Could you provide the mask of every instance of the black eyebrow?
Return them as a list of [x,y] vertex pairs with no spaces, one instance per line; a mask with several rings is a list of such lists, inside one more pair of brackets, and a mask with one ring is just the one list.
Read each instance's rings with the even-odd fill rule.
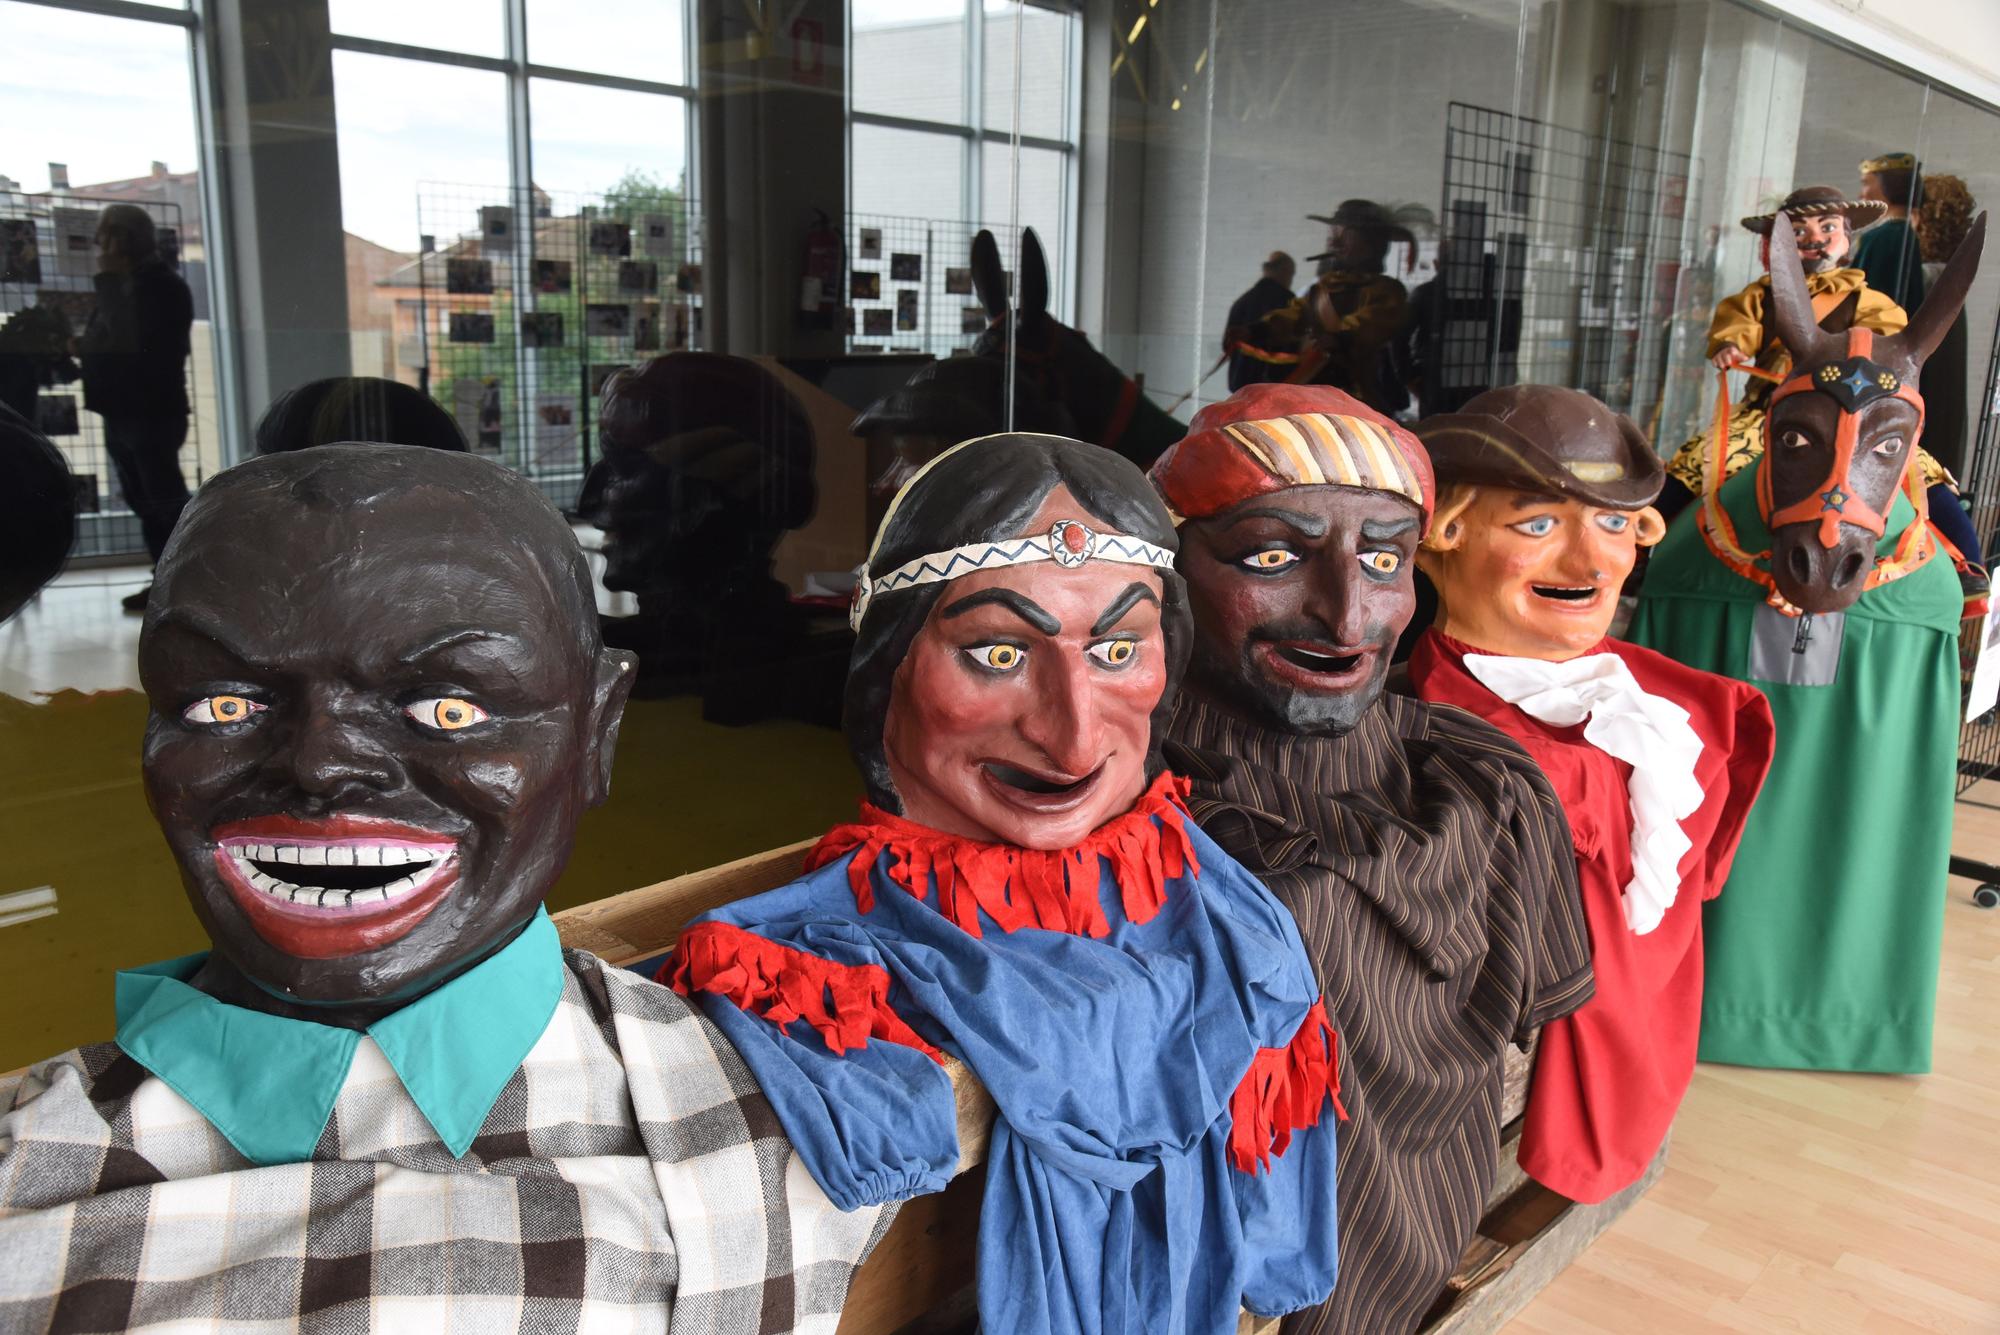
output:
[[1231,527],[1248,519],[1263,518],[1274,519],[1287,524],[1309,537],[1317,539],[1325,536],[1330,528],[1324,519],[1307,513],[1274,507],[1254,507],[1238,511],[1230,517]]
[[1010,589],[994,587],[968,594],[939,613],[941,618],[955,617],[987,605],[997,605],[1007,608],[1044,635],[1054,636],[1061,632],[1061,623],[1033,601]]
[[397,655],[395,662],[405,666],[414,664],[438,652],[464,644],[486,641],[518,644],[522,642],[519,637],[508,633],[473,627],[460,627],[443,631],[408,650]]
[[198,610],[176,606],[163,613],[155,624],[154,632],[172,629],[204,639],[236,660],[238,664],[247,667],[255,666],[261,661],[232,641],[220,625]]
[[1090,628],[1092,636],[1102,635],[1113,627],[1135,606],[1142,601],[1149,601],[1158,607],[1159,599],[1145,583],[1135,581],[1127,586]]
[[1415,516],[1394,521],[1363,520],[1360,527],[1361,534],[1366,540],[1384,540],[1391,539],[1416,528],[1420,522]]

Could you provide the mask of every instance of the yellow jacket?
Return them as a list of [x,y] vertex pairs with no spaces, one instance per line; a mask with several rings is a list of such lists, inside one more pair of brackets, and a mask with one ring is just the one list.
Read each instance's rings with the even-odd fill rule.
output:
[[[1774,330],[1765,329],[1764,315],[1771,288],[1767,274],[1716,305],[1710,328],[1707,355],[1711,359],[1726,346],[1734,346],[1764,369],[1786,373],[1791,362]],[[1816,318],[1823,319],[1852,291],[1861,293],[1854,323],[1884,335],[1902,331],[1908,319],[1901,307],[1884,295],[1866,286],[1866,274],[1856,268],[1842,268],[1806,276]]]

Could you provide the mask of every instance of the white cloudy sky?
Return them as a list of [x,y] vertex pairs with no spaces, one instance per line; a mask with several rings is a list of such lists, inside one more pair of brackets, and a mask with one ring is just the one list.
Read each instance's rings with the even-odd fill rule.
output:
[[[65,162],[74,185],[145,175],[154,159],[179,172],[198,167],[186,29],[0,1],[0,33],[6,33],[0,94],[0,170],[33,192],[49,188],[48,162]],[[498,73],[349,52],[334,53],[343,221],[347,230],[394,248],[414,250],[421,231],[445,234],[472,226],[455,205],[452,217],[419,216],[419,185],[451,182],[463,204],[502,201],[508,176],[504,77]],[[686,165],[685,105],[677,98],[537,80],[530,90],[535,181],[556,194],[602,190],[635,167],[674,183]],[[529,48],[537,63],[670,82],[686,80],[680,7],[675,0],[527,0]],[[328,0],[336,32],[497,57],[504,51],[500,0]],[[853,23],[860,28],[963,15],[967,0],[852,0]],[[1006,0],[983,0],[989,12],[1007,8]]]

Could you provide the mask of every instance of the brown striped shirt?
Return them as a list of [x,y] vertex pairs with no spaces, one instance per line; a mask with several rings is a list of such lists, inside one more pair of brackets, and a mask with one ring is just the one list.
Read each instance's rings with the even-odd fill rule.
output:
[[1333,738],[1273,732],[1183,695],[1172,721],[1169,764],[1193,782],[1192,812],[1206,832],[1264,880],[1295,914],[1339,1036],[1341,1097],[1350,1114],[1339,1138],[1339,1281],[1326,1305],[1285,1319],[1284,1335],[1390,1335],[1415,1328],[1453,1270],[1479,1217],[1497,1165],[1504,1047],[1525,1043],[1539,1025],[1580,1006],[1592,993],[1589,943],[1567,822],[1546,779],[1516,742],[1464,711],[1387,694],[1349,734]]

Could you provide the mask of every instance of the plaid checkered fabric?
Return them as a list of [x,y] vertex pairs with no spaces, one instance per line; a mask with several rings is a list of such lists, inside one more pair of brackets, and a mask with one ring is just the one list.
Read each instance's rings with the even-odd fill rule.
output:
[[508,1084],[462,1160],[446,1151],[374,1043],[365,1039],[310,1162],[255,1168],[174,1091],[108,1042],[70,1052],[0,1088],[0,1330],[503,1331],[833,1332],[854,1271],[886,1229],[894,1209],[838,1212],[803,1168],[748,1069],[720,1033],[673,991],[568,950],[563,997],[548,1027]]

